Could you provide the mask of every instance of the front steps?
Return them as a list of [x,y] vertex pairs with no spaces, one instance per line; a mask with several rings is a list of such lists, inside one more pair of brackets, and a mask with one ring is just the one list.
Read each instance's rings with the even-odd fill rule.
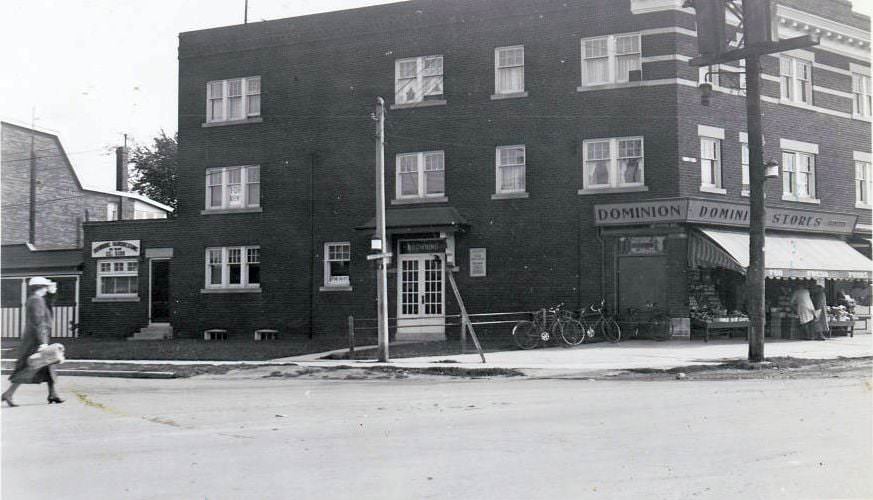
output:
[[173,336],[173,329],[171,325],[167,323],[155,323],[141,329],[131,337],[128,337],[128,340],[160,340],[171,339]]

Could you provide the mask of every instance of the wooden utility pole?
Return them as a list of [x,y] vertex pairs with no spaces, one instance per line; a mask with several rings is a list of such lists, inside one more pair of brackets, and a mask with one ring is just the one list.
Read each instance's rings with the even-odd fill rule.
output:
[[749,155],[750,213],[749,266],[747,271],[746,285],[751,326],[749,341],[749,362],[760,362],[764,360],[765,298],[765,257],[764,253],[765,233],[765,200],[764,196],[765,186],[760,85],[760,58],[757,54],[746,58],[746,84],[747,90],[746,101]]
[[387,306],[387,268],[390,257],[386,235],[385,206],[384,130],[385,116],[385,104],[383,98],[378,97],[376,110],[377,128],[376,195],[376,225],[377,237],[380,242],[380,249],[381,254],[377,260],[377,292],[378,330],[378,359],[381,363],[390,361],[389,352],[388,317]]

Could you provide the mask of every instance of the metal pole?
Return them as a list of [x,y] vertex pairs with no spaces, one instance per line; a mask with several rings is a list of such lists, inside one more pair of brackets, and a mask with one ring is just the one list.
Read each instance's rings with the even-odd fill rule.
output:
[[376,229],[378,233],[378,237],[382,244],[381,250],[383,257],[377,260],[377,298],[378,320],[378,361],[383,362],[389,362],[389,354],[388,318],[387,303],[387,262],[388,244],[386,236],[385,213],[384,144],[384,130],[385,110],[384,99],[377,97],[377,115],[378,123],[377,134],[378,138],[377,151],[376,180]]
[[751,329],[749,337],[749,362],[760,362],[764,360],[765,294],[765,257],[764,253],[765,231],[765,202],[764,193],[765,185],[760,88],[760,56],[754,55],[746,58],[747,91],[746,100],[749,155],[750,213],[749,267],[747,272],[746,281],[748,304],[751,322]]

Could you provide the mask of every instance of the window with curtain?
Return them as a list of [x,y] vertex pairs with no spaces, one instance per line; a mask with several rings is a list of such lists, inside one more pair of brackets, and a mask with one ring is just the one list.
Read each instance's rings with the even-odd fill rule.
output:
[[721,140],[716,138],[700,137],[700,154],[701,176],[701,187],[715,188],[719,189],[722,188],[721,151]]
[[438,97],[443,95],[443,56],[438,55],[396,60],[395,63],[395,103],[404,104],[420,102],[429,97]]
[[642,186],[644,182],[644,155],[643,146],[644,142],[642,137],[628,137],[624,138],[595,139],[583,141],[583,181],[585,189],[603,189]]
[[816,199],[815,174],[815,155],[808,153],[793,151],[783,151],[782,157],[783,181],[783,198],[797,200],[812,199]]
[[749,171],[750,165],[750,159],[749,146],[747,142],[741,142],[741,168],[742,190],[747,193],[750,189],[750,175]]
[[206,248],[206,273],[205,285],[207,289],[224,288],[260,288],[260,269],[259,246],[234,246],[231,247]]
[[324,244],[324,287],[348,287],[350,284],[350,242],[329,242]]
[[871,163],[863,161],[855,161],[855,175],[856,197],[856,203],[864,205],[871,205],[871,188],[873,188],[873,170],[871,170]]
[[261,81],[259,76],[212,81],[207,83],[207,123],[244,120],[247,118],[260,116],[261,110]]
[[625,82],[629,81],[630,71],[641,70],[641,39],[640,34],[624,34],[585,39],[581,40],[582,64],[582,73],[581,84],[585,86]]
[[786,101],[808,104],[812,104],[812,66],[810,62],[802,59],[786,56],[780,56],[780,76],[781,98]]
[[871,77],[864,74],[852,73],[853,95],[853,112],[855,116],[868,118],[871,117],[871,107],[873,107],[873,102],[871,102]]
[[495,94],[499,95],[508,94],[521,93],[525,91],[524,72],[524,46],[514,46],[512,47],[500,47],[495,50],[495,73],[496,77],[495,88]]
[[260,207],[260,166],[235,166],[233,167],[224,167],[210,168],[206,170],[206,210],[240,209]]
[[434,151],[430,152],[423,152],[398,154],[396,158],[396,199],[405,199],[443,197],[445,193],[445,178],[444,155],[443,151]]
[[524,193],[526,188],[525,182],[526,168],[526,150],[524,145],[516,145],[514,146],[501,146],[496,149],[496,158],[497,166],[496,170],[497,184],[497,193]]
[[97,297],[136,297],[138,294],[138,276],[139,268],[137,260],[100,260],[97,264]]

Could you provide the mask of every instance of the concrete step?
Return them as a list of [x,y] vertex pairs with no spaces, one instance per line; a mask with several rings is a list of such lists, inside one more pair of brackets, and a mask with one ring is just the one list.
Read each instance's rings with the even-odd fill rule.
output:
[[166,325],[149,325],[149,326],[141,329],[132,336],[127,339],[130,340],[161,340],[173,338],[173,331],[172,326]]

